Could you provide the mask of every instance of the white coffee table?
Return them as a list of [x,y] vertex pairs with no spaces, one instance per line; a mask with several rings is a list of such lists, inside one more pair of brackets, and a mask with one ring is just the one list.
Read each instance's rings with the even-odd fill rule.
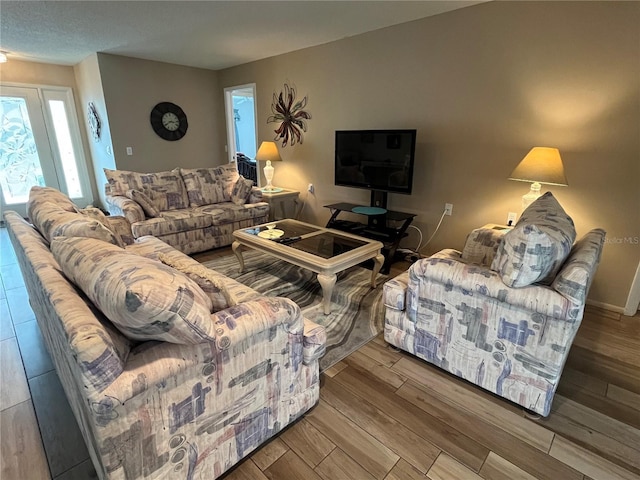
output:
[[[323,293],[323,309],[325,314],[330,313],[332,292],[339,272],[370,259],[374,261],[371,277],[371,287],[376,288],[376,278],[384,261],[381,251],[383,246],[381,242],[339,231],[313,225],[290,219],[285,219],[249,228],[233,231],[234,240],[232,249],[240,264],[240,271],[244,271],[244,261],[242,255],[242,247],[252,248],[261,251],[290,263],[315,272]],[[290,243],[278,243],[284,239],[295,239]]]

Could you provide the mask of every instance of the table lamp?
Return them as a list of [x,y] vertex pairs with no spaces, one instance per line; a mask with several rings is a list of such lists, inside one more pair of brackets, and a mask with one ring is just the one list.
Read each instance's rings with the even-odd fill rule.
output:
[[559,151],[557,148],[543,147],[534,147],[529,152],[513,171],[508,179],[512,180],[528,182],[532,182],[530,191],[522,197],[522,207],[523,211],[540,196],[541,184],[564,186],[568,185]]
[[262,192],[278,192],[283,190],[273,186],[272,181],[274,174],[274,168],[271,163],[274,161],[281,161],[282,159],[280,156],[275,142],[269,141],[263,141],[260,146],[256,154],[255,160],[260,161],[266,161],[266,164],[263,170],[267,182],[266,186],[262,188]]

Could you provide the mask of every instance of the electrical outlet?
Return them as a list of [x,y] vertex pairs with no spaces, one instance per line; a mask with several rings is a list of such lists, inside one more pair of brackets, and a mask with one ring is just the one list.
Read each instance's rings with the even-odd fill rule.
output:
[[445,203],[445,215],[449,215],[448,216],[452,215],[453,205],[454,204],[449,203]]
[[308,192],[312,193],[313,194],[315,189],[313,184],[311,183],[309,183],[308,186]]
[[513,212],[509,212],[508,214],[507,221],[507,226],[512,226],[515,224],[517,217],[517,213]]
[[126,147],[126,154],[129,156],[133,155],[133,148],[131,147]]

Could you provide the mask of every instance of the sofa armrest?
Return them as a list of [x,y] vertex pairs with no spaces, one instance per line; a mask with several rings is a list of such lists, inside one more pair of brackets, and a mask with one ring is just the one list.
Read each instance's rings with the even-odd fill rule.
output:
[[240,347],[244,341],[254,342],[257,336],[274,328],[283,328],[291,334],[303,336],[303,319],[299,306],[292,301],[282,297],[261,297],[260,299],[251,301],[230,307],[211,315],[216,331],[216,347],[221,350],[226,350],[233,347]]
[[303,362],[306,366],[312,363],[312,362],[320,359],[326,353],[326,343],[327,337],[325,327],[305,318],[304,321],[303,357]]
[[[303,319],[299,307],[288,299],[278,297],[264,298],[228,309],[211,315],[219,333],[215,343],[204,343],[192,345],[174,344],[166,342],[146,342],[131,351],[123,371],[107,388],[94,396],[92,410],[110,410],[118,408],[118,404],[111,404],[109,399],[116,398],[121,405],[139,395],[150,393],[160,385],[164,385],[168,378],[190,378],[207,380],[207,364],[218,364],[211,370],[217,375],[225,374],[224,364],[234,364],[240,372],[245,364],[242,357],[249,351],[253,351],[253,362],[277,358],[279,362],[292,364],[295,371],[302,362],[303,350]],[[255,358],[255,345],[260,347],[260,359]]]
[[406,296],[409,280],[409,272],[408,270],[383,284],[383,303],[386,307],[401,311],[405,310],[406,304]]
[[555,318],[567,320],[573,320],[575,316],[574,312],[578,306],[548,286],[534,285],[518,288],[509,287],[503,283],[498,273],[480,265],[465,262],[458,251],[448,249],[437,253],[428,258],[420,260],[412,265],[409,270],[409,293],[407,299],[407,309],[415,312],[420,301],[439,302],[438,298],[427,298],[425,292],[429,292],[428,283],[436,283],[447,286],[447,291],[456,291],[465,296],[482,296],[497,302]]
[[552,284],[552,288],[571,301],[576,304],[585,304],[589,289],[599,263],[606,235],[605,231],[601,229],[594,229],[589,232],[574,245],[570,254]]
[[260,188],[256,187],[252,187],[247,203],[250,204],[259,203],[264,201],[263,198],[262,191]]
[[145,214],[141,206],[136,202],[124,196],[118,195],[114,196],[110,195],[106,195],[105,198],[108,211],[113,215],[120,215],[125,217],[131,224],[145,220]]

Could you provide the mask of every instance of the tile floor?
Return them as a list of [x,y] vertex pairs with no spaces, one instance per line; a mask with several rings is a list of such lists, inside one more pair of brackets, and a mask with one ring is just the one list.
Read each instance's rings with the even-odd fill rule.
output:
[[0,228],[0,432],[1,439],[0,474],[1,480],[87,480],[97,478],[81,435],[42,339],[40,331],[30,306],[22,277],[6,228]]

